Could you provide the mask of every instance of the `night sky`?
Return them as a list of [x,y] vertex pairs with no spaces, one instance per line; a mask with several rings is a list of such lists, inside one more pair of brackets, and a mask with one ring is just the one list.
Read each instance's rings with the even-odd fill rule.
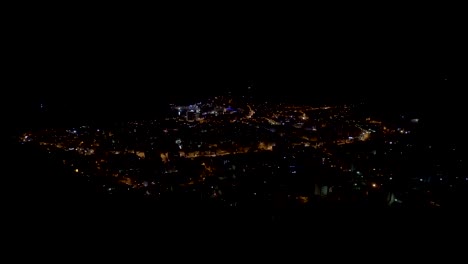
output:
[[11,21],[12,35],[8,42],[11,58],[7,74],[14,81],[9,85],[12,93],[8,101],[20,116],[44,101],[51,110],[76,116],[84,115],[109,116],[154,109],[169,101],[182,100],[196,96],[224,94],[227,90],[238,91],[252,84],[259,95],[301,102],[344,102],[365,99],[388,105],[411,105],[430,109],[434,105],[455,105],[462,102],[459,88],[465,84],[464,75],[463,37],[458,30],[458,22],[432,14],[422,18],[410,12],[404,16],[382,16],[378,13],[364,16],[350,14],[342,18],[340,14],[319,16],[317,11],[310,14],[271,13],[254,10],[247,16],[227,16],[220,14],[199,17],[167,16],[148,20],[71,18],[66,15]]

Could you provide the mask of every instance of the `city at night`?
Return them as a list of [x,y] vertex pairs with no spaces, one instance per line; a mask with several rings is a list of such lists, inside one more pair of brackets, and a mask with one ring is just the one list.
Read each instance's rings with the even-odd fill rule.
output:
[[460,65],[463,60],[461,38],[448,23],[404,24],[381,23],[375,28],[366,22],[321,26],[298,18],[289,24],[252,22],[246,26],[227,25],[220,30],[212,23],[181,24],[155,30],[157,37],[150,37],[150,28],[134,28],[121,25],[116,29],[72,23],[66,26],[50,22],[22,25],[23,32],[10,43],[15,54],[6,73],[12,80],[9,95],[2,97],[8,126],[5,131],[7,173],[2,173],[7,196],[30,206],[51,205],[55,207],[100,204],[145,206],[148,213],[170,208],[234,211],[246,209],[264,213],[270,221],[286,210],[314,213],[326,209],[440,210],[445,208],[460,210],[468,207],[468,157],[466,147],[466,98],[461,90],[466,87],[466,66]]

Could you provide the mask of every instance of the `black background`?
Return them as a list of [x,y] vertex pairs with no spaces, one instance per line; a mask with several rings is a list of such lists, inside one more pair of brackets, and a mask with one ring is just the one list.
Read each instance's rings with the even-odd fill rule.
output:
[[249,85],[253,85],[258,95],[300,102],[347,102],[365,99],[382,108],[403,107],[427,112],[431,115],[440,117],[459,112],[464,101],[462,90],[466,82],[464,78],[466,68],[463,32],[463,17],[456,13],[456,7],[426,6],[413,7],[347,6],[324,7],[318,6],[276,6],[271,4],[262,6],[200,6],[156,7],[145,10],[114,11],[113,7],[88,9],[82,12],[77,7],[20,7],[7,21],[6,75],[9,80],[4,101],[13,120],[24,119],[43,102],[50,111],[70,119],[133,116],[156,111],[167,102],[193,98],[197,96],[224,94],[227,90],[242,91]]

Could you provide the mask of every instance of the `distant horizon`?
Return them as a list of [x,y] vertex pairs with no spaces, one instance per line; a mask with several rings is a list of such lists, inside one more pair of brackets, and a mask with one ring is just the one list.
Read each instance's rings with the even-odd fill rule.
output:
[[[13,113],[19,116],[9,116],[22,126],[20,127],[45,122],[52,126],[55,124],[60,125],[87,122],[115,121],[133,119],[150,119],[164,116],[170,104],[194,104],[207,98],[222,95],[227,95],[227,89],[226,91],[211,95],[205,94],[196,95],[190,94],[169,95],[165,94],[152,97],[144,97],[132,96],[125,97],[119,96],[100,99],[97,96],[91,99],[84,96],[79,96],[69,100],[56,98],[39,99],[24,101],[22,106],[18,107],[18,110]],[[374,102],[372,98],[370,99],[360,96],[349,97],[346,99],[342,97],[335,98],[331,96],[316,96],[312,97],[293,95],[280,95],[276,94],[260,95],[252,95],[258,100],[263,100],[278,103],[282,102],[287,103],[309,105],[340,104],[350,104],[363,102],[376,111],[386,111],[391,112],[405,110],[416,111],[410,108],[406,102],[395,103],[380,100]]]

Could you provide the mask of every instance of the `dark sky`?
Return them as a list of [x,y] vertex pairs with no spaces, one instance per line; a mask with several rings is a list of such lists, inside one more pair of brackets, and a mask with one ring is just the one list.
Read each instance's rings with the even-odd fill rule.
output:
[[13,18],[10,22],[12,37],[8,39],[10,61],[7,73],[13,80],[10,85],[12,93],[10,102],[22,105],[43,100],[62,109],[80,113],[82,105],[97,111],[110,108],[125,111],[171,99],[196,95],[213,95],[223,93],[227,88],[235,90],[253,84],[259,93],[282,98],[341,101],[353,100],[363,97],[385,101],[418,102],[427,105],[439,100],[446,102],[459,99],[458,87],[463,84],[466,67],[463,51],[464,41],[456,18],[432,13],[424,17],[410,12],[404,15],[358,14],[350,13],[345,16],[331,12],[321,16],[319,11],[295,13],[278,11],[271,13],[255,9],[247,15],[204,14],[187,16],[183,14],[140,18],[120,15],[112,19],[105,17],[91,18],[84,16],[36,16],[32,19]]

